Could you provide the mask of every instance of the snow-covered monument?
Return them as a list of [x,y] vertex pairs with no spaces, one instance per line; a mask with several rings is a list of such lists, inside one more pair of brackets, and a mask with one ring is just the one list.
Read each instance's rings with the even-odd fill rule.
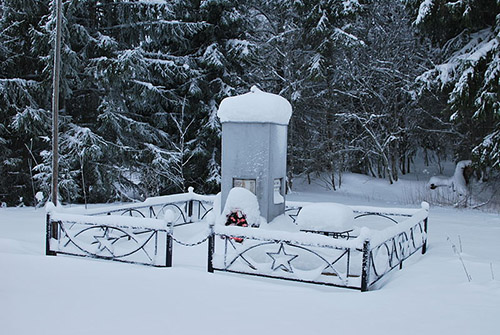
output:
[[[79,256],[159,267],[173,267],[174,242],[187,248],[207,243],[207,272],[227,272],[356,289],[365,291],[378,287],[392,270],[403,266],[403,262],[418,251],[425,255],[427,248],[427,231],[429,206],[426,202],[416,209],[349,206],[333,203],[285,202],[286,157],[287,153],[287,128],[292,112],[289,102],[280,96],[264,92],[253,86],[249,93],[224,99],[219,107],[218,115],[222,123],[222,176],[221,195],[197,195],[191,187],[187,193],[148,198],[144,202],[91,209],[78,214],[52,205],[47,206],[46,229],[46,254]],[[258,225],[264,221],[270,223]]]
[[230,191],[234,187],[242,187],[248,189],[257,196],[261,215],[269,222],[285,212],[286,163],[287,149],[287,128],[292,112],[291,104],[282,97],[274,94],[263,92],[254,85],[249,93],[224,99],[221,103],[218,112],[218,116],[222,124],[222,156],[221,209],[223,209]]

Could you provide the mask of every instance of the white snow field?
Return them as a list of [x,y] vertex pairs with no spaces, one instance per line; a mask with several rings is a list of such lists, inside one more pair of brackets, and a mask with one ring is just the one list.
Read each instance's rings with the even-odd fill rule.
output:
[[[0,208],[0,334],[10,335],[23,334],[121,334],[346,334],[498,334],[500,330],[500,216],[496,214],[466,209],[440,208],[431,205],[427,255],[417,253],[405,262],[402,270],[393,270],[375,290],[369,292],[218,272],[211,274],[206,271],[207,244],[189,248],[174,244],[173,268],[159,268],[62,256],[45,256],[45,210],[30,208]],[[395,207],[419,207],[405,204],[410,190],[417,181],[401,181],[390,187],[386,181],[346,174],[342,191],[333,192],[307,185],[293,185],[298,190],[286,199],[297,201],[333,201],[344,204]]]

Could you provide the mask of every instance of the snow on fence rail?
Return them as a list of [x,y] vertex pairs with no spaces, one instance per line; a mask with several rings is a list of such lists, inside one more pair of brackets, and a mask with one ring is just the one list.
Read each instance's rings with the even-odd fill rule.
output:
[[[379,231],[362,227],[357,236],[349,235],[326,236],[307,232],[291,232],[217,225],[213,226],[214,216],[207,219],[213,205],[214,197],[197,195],[191,189],[189,193],[148,199],[140,203],[103,208],[79,214],[73,214],[48,206],[46,236],[46,255],[59,254],[88,257],[162,267],[172,267],[172,246],[174,241],[184,245],[198,245],[208,240],[208,272],[223,271],[350,288],[366,291],[394,268],[402,267],[403,261],[419,250],[424,254],[427,246],[427,228],[429,205],[423,202],[421,209],[396,209],[352,206],[357,219],[375,216],[390,220],[391,226]],[[201,221],[210,224],[194,243],[184,243],[175,238],[174,227]],[[306,203],[289,203],[288,215],[293,219]]]
[[[170,267],[172,263],[172,246],[174,241],[184,244],[174,238],[173,229],[175,227],[201,221],[212,211],[213,197],[195,194],[191,188],[188,193],[146,199],[144,202],[96,209],[79,214],[71,214],[66,211],[61,212],[52,205],[47,207],[46,244],[46,255],[53,255],[60,254],[95,258],[162,267]],[[200,241],[189,245],[193,245],[204,242],[208,236]]]
[[[404,261],[418,250],[422,249],[422,254],[426,253],[428,204],[423,203],[421,210],[410,210],[370,208],[356,207],[355,211],[359,216],[370,215],[382,216],[394,221],[393,217],[403,216],[405,219],[397,224],[380,231],[374,231],[363,227],[358,236],[346,239],[337,239],[312,233],[297,232],[293,233],[235,227],[215,227],[209,242],[211,264],[209,270],[215,270],[312,283],[358,289],[366,291],[394,268],[402,265]],[[220,239],[224,242],[216,245],[215,241]]]
[[142,202],[131,204],[127,204],[85,211],[85,215],[116,215],[163,219],[167,216],[166,220],[171,220],[175,225],[185,223],[203,220],[212,209],[215,196],[200,195],[193,192],[193,188],[189,187],[188,193],[163,196],[148,198]]
[[47,215],[47,255],[54,255],[60,254],[104,259],[130,263],[142,264],[156,266],[171,266],[171,257],[169,251],[169,237],[167,223],[163,220],[128,217],[106,216],[102,217],[85,215],[65,214],[50,211]]
[[[270,231],[260,231],[252,229],[237,227],[215,227],[214,243],[217,236],[223,243],[213,246],[213,270],[223,271],[313,283],[353,288],[360,287],[363,236],[349,240],[342,240],[316,234],[300,232],[290,233]],[[238,242],[240,238],[244,242]]]

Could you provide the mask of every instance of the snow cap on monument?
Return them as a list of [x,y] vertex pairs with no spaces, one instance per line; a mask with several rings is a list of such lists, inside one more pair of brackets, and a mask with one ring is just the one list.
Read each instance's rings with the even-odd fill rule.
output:
[[217,114],[221,122],[241,122],[264,123],[271,123],[283,125],[288,125],[292,112],[292,108],[289,102],[284,98],[278,95],[261,91],[258,87],[252,86],[249,93],[237,96],[225,98],[220,105]]

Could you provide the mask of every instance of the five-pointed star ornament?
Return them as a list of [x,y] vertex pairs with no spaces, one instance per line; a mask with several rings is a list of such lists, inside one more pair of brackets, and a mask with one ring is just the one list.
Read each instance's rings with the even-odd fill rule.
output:
[[288,215],[292,220],[295,224],[297,218],[299,214],[301,209],[300,209],[294,214],[288,214]]
[[101,252],[105,250],[105,249],[108,250],[114,257],[114,248],[113,243],[114,243],[120,238],[116,237],[110,237],[109,234],[109,229],[106,228],[104,232],[103,236],[94,236],[95,239],[99,245],[98,246],[98,251]]
[[272,266],[271,267],[273,271],[279,268],[281,268],[285,271],[287,271],[293,273],[293,271],[291,265],[291,261],[295,259],[299,255],[287,254],[285,251],[283,242],[282,244],[281,242],[279,250],[277,253],[273,253],[267,252],[267,253],[273,260]]

